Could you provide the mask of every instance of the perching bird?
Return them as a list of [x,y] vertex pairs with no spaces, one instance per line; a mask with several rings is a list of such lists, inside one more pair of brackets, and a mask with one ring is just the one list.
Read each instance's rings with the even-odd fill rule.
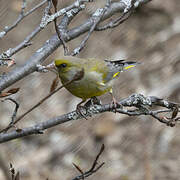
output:
[[[112,92],[113,80],[117,78],[122,71],[133,67],[137,65],[138,63],[133,61],[129,61],[121,60],[113,61],[94,59],[89,59],[73,57],[67,57],[69,56],[59,59],[55,60],[55,65],[58,71],[58,73],[62,83],[69,92],[78,97],[82,99],[82,101],[77,105],[77,109],[79,108],[81,104],[87,100],[87,99],[102,95],[108,92],[110,92],[113,98],[113,103],[116,103],[116,101],[112,94]],[[76,80],[72,81],[74,77],[79,73],[80,71],[82,75],[81,79]],[[68,84],[66,83],[70,82],[71,80],[72,82]]]

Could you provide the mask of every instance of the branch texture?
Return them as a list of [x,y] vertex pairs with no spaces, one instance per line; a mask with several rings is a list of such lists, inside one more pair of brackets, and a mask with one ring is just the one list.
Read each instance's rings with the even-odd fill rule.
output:
[[[3,76],[0,80],[0,91],[1,91],[6,88],[13,84],[19,80],[34,72],[38,70],[37,65],[43,63],[47,57],[55,51],[62,43],[58,37],[59,36],[55,35],[48,40],[47,40],[45,44],[32,55],[22,67],[15,68],[15,69],[6,75]],[[91,30],[94,29],[94,16],[92,16],[85,22],[81,25],[70,30],[67,31],[69,32],[64,33],[62,37],[66,42],[78,37],[86,32]],[[99,23],[105,20],[110,17],[116,13],[123,12],[127,7],[127,5],[122,1],[118,2],[117,2],[110,4],[106,11],[104,12],[102,16],[98,22]],[[74,16],[73,14],[77,14],[79,12],[77,8],[75,9],[71,9],[71,12],[69,16],[69,12],[63,17],[59,26],[60,29],[64,29],[64,24],[68,24],[70,21]],[[140,1],[136,1],[136,4],[140,5],[144,3],[146,3],[151,0],[138,0]],[[40,31],[41,27],[39,26],[32,34]]]
[[[176,122],[180,120],[179,116],[178,118],[177,116],[179,111],[180,105],[176,103],[172,102],[152,96],[146,97],[141,94],[134,94],[118,102],[119,106],[115,108],[110,104],[102,105],[92,105],[88,106],[87,111],[84,112],[83,116],[86,117],[92,117],[93,115],[100,114],[104,112],[114,112],[124,114],[131,116],[135,116],[148,115],[152,117],[160,122],[172,127],[175,126]],[[36,134],[42,134],[44,130],[55,126],[72,120],[78,120],[84,118],[80,115],[76,113],[78,112],[74,111],[67,114],[53,118],[30,127],[21,129],[17,129],[10,132],[2,133],[0,135],[0,143],[1,143],[25,136]],[[151,109],[155,107],[163,107],[164,109],[153,110]],[[169,115],[167,116],[163,115],[163,113],[169,113]]]

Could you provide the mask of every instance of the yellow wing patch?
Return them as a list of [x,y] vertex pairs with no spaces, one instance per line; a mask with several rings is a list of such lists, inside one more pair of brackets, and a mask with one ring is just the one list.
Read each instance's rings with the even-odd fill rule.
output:
[[[135,65],[130,65],[123,68],[126,70],[130,68],[135,67]],[[113,77],[114,78],[119,75],[120,72],[118,72],[114,74]]]
[[125,70],[136,66],[134,65],[130,65],[126,67],[124,67]]
[[121,72],[118,72],[114,74],[113,77],[114,78]]

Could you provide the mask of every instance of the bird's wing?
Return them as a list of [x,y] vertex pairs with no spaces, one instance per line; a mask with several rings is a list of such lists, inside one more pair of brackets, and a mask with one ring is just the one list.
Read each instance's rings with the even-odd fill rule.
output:
[[90,60],[89,58],[87,62],[86,60],[86,66],[85,64],[86,70],[87,73],[88,71],[91,76],[93,75],[92,79],[96,74],[97,85],[98,84],[102,86],[105,86],[106,80],[105,80],[109,72],[109,69],[105,62],[105,61],[97,59],[95,59],[91,58]]
[[105,77],[106,82],[107,82],[117,77],[121,71],[122,72],[124,70],[134,67],[138,64],[137,62],[133,61],[128,61],[122,60],[110,61],[106,60],[104,61],[106,65],[108,68],[108,72],[106,78]]

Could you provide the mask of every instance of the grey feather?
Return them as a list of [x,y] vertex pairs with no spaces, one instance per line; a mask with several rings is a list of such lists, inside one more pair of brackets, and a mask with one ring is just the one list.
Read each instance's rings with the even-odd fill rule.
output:
[[105,62],[109,69],[109,73],[107,75],[106,80],[105,78],[106,82],[107,82],[115,78],[113,77],[115,73],[116,74],[117,72],[121,72],[125,69],[124,68],[130,65],[136,65],[140,63],[133,61],[118,60],[114,61],[105,60]]

